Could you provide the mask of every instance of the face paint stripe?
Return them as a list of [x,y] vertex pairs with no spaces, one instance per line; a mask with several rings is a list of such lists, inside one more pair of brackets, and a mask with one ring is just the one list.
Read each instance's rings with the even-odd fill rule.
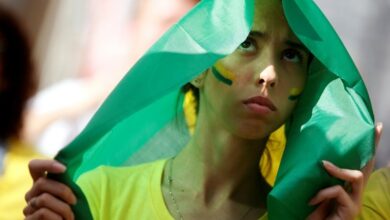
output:
[[294,101],[298,100],[302,92],[302,89],[298,88],[292,88],[290,91],[290,96],[288,98],[289,100]]
[[228,85],[232,85],[233,82],[231,82],[233,81],[223,76],[216,68],[216,67],[213,66],[212,68],[212,72],[215,77],[222,82]]
[[215,77],[222,82],[228,85],[232,85],[233,82],[235,78],[235,74],[234,74],[223,66],[220,62],[218,62],[212,67],[212,71]]

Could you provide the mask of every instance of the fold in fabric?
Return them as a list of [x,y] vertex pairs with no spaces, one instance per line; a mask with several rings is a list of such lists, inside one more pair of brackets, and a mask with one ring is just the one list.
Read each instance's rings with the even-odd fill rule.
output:
[[[172,145],[170,140],[183,137],[182,129],[173,129],[181,117],[176,117],[175,111],[181,113],[180,106],[177,102],[180,87],[191,80],[211,66],[219,59],[233,52],[241,42],[246,39],[253,21],[254,0],[235,0],[223,1],[203,0],[184,17],[164,34],[152,47],[130,70],[106,100],[79,136],[57,155],[56,159],[68,166],[67,171],[64,175],[50,176],[67,184],[72,188],[78,198],[78,204],[72,208],[77,219],[92,219],[86,200],[80,189],[75,183],[78,177],[83,173],[101,165],[107,165],[116,166],[148,162],[148,159],[162,157],[167,155],[166,151],[177,152],[185,145],[176,146]],[[153,150],[146,151],[145,160],[138,160],[140,152],[150,147],[151,143],[158,143]],[[170,147],[159,147],[165,141],[169,141],[164,144]]]
[[269,219],[303,219],[313,211],[315,207],[310,207],[308,203],[320,189],[336,184],[344,184],[326,173],[322,165],[321,160],[328,160],[340,167],[351,169],[361,169],[373,155],[374,147],[374,118],[368,94],[360,75],[351,58],[331,25],[316,5],[312,0],[287,0],[282,3],[290,27],[300,40],[314,55],[314,59],[311,64],[305,88],[297,106],[287,125],[286,135],[287,141],[286,147],[276,180],[275,186],[268,197],[268,203]]
[[[78,198],[78,203],[73,209],[76,219],[91,219],[86,200],[79,188],[75,183],[80,175],[100,165],[122,166],[139,164],[174,155],[181,150],[189,137],[189,132],[185,125],[182,106],[183,98],[179,93],[180,87],[210,67],[219,59],[233,52],[246,38],[253,22],[254,0],[202,0],[198,5],[169,30],[135,65],[122,80],[78,137],[57,155],[56,159],[68,166],[66,174],[51,177],[70,185]],[[310,198],[321,188],[340,183],[326,173],[320,164],[320,160],[328,160],[344,168],[359,169],[372,157],[374,134],[373,115],[366,89],[356,68],[337,35],[312,0],[284,0],[283,4],[287,20],[293,31],[312,53],[315,57],[311,65],[306,87],[291,118],[286,125],[287,144],[279,170],[274,188],[268,198],[269,219],[304,219],[313,208],[307,205]]]

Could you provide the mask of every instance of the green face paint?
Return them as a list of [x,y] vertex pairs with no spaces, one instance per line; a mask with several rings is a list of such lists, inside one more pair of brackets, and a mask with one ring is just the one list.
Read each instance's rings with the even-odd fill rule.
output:
[[288,98],[289,100],[294,101],[298,100],[298,99],[300,96],[302,92],[302,89],[300,88],[292,88],[290,91],[290,96]]
[[235,78],[235,76],[232,72],[228,70],[218,62],[212,67],[212,72],[215,77],[220,81],[225,84],[229,85],[230,86],[232,85]]

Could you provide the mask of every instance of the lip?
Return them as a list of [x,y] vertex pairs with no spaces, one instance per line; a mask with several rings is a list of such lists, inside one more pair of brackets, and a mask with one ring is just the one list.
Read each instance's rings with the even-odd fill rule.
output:
[[268,98],[260,96],[255,96],[243,101],[243,104],[248,107],[251,111],[256,112],[254,113],[264,114],[276,111],[277,109],[275,106]]

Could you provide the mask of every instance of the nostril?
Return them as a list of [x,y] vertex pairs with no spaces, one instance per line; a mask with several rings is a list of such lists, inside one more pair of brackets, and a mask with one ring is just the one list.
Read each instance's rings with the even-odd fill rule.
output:
[[264,79],[260,79],[259,82],[259,84],[264,84],[265,82],[265,80]]
[[272,87],[274,87],[275,86],[275,82],[273,82],[269,85]]

